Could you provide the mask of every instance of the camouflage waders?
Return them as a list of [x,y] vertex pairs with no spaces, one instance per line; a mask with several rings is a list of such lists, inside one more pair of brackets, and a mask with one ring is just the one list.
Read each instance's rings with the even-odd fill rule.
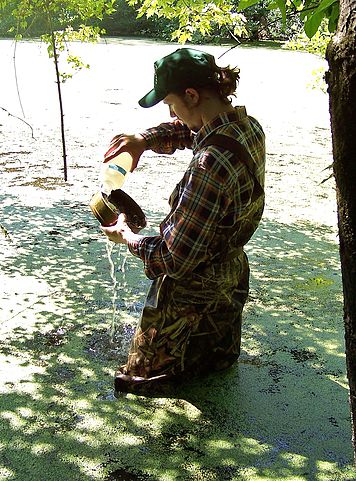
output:
[[149,377],[165,374],[169,376],[178,375],[186,371],[195,373],[228,367],[238,358],[240,351],[241,325],[241,315],[248,293],[248,284],[249,270],[246,256],[240,248],[240,254],[223,264],[210,266],[209,270],[200,274],[192,274],[189,279],[176,280],[164,275],[153,282],[148,295],[139,326],[135,334],[128,357],[128,361],[123,372],[130,375]]
[[118,369],[115,380],[116,391],[133,392],[148,392],[166,381],[223,369],[228,367],[236,361],[240,353],[242,311],[248,295],[249,285],[249,267],[247,257],[242,248],[248,241],[256,229],[261,218],[264,205],[263,190],[257,181],[256,188],[248,212],[231,227],[217,227],[215,238],[209,249],[207,260],[185,278],[179,280],[166,276],[160,277],[153,281],[135,334],[129,351],[127,364]]
[[[227,368],[236,361],[240,353],[242,311],[248,295],[249,285],[249,270],[248,259],[242,248],[229,245],[229,236],[225,229],[225,234],[217,236],[215,244],[220,244],[221,250],[210,263],[205,264],[186,278],[177,280],[164,275],[153,281],[136,331],[129,351],[127,364],[119,368],[116,374],[115,385],[117,391],[144,393],[167,381],[193,375],[197,375]],[[246,227],[251,227],[254,223],[248,218]],[[233,239],[237,240],[241,231],[237,230]]]

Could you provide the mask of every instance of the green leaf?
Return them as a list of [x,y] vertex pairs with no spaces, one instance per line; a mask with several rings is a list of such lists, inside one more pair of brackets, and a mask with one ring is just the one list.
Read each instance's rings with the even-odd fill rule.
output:
[[339,2],[337,1],[339,0],[322,0],[317,8],[316,7],[315,13],[317,13],[322,12],[328,8],[332,5]]
[[335,32],[337,28],[340,10],[339,5],[340,4],[336,3],[332,6],[332,10],[330,16],[329,15],[328,28],[329,32]]
[[316,34],[324,17],[328,18],[329,22],[328,25],[328,29],[331,33],[336,30],[339,13],[339,0],[322,0],[312,13],[306,12],[307,13],[300,17],[303,18],[308,17],[304,25],[304,29],[307,36],[311,38]]
[[286,25],[286,5],[285,0],[276,0],[276,2],[281,13],[282,17],[282,22],[284,28]]
[[324,16],[323,12],[314,12],[307,20],[304,25],[304,29],[306,34],[309,38],[312,38],[318,30],[319,27]]
[[277,3],[276,2],[272,2],[268,4],[266,8],[268,9],[266,10],[273,10],[279,8]]
[[254,5],[260,1],[261,0],[240,0],[238,7],[238,11],[241,11],[253,5]]

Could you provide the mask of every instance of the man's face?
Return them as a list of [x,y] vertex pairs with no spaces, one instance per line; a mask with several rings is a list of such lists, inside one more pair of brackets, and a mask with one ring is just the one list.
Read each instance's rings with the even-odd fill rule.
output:
[[[195,90],[191,89],[187,89],[185,94],[181,95],[173,94],[168,94],[163,101],[164,104],[168,105],[171,117],[177,118],[185,124],[191,131],[197,132],[203,126],[202,121],[199,114],[199,110],[197,106],[199,99],[199,94]],[[196,94],[198,97],[197,99]]]

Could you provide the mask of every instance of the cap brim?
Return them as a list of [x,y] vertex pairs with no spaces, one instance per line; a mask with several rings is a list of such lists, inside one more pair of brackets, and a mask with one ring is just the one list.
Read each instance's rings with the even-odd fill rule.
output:
[[138,102],[141,107],[148,108],[153,106],[160,102],[162,99],[163,101],[164,96],[158,94],[155,89],[153,89],[142,98]]

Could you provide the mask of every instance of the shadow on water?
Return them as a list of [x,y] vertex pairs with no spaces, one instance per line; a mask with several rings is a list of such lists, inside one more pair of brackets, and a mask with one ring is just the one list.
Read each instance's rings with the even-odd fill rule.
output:
[[[8,207],[3,207],[3,225],[10,237],[0,241],[8,249],[1,267],[7,281],[3,297],[6,315],[2,320],[0,354],[4,368],[1,408],[2,479],[34,481],[155,480],[279,480],[353,480],[350,423],[343,351],[341,287],[336,244],[328,239],[329,229],[308,224],[286,225],[264,221],[248,248],[252,271],[250,300],[246,309],[241,360],[229,371],[174,387],[160,397],[112,396],[112,376],[118,360],[97,348],[97,352],[89,352],[97,335],[108,327],[111,306],[109,269],[103,236],[84,203],[65,201],[46,207],[21,206],[16,197],[6,196]],[[140,261],[130,257],[127,280],[128,288],[117,297],[124,321],[129,328],[137,320],[148,285]],[[154,226],[162,214],[149,212],[148,217]],[[11,293],[13,303],[7,307],[6,301]]]

